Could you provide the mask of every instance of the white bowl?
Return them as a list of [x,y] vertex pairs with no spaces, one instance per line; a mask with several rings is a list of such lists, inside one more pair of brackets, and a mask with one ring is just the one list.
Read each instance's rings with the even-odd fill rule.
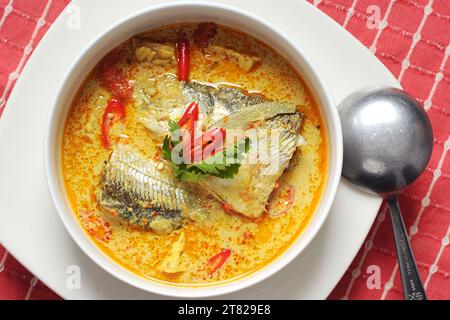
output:
[[[295,42],[274,26],[256,16],[229,6],[209,3],[184,1],[149,7],[117,23],[106,30],[81,53],[66,74],[50,112],[48,123],[46,128],[44,149],[46,177],[53,201],[63,223],[74,240],[85,253],[102,268],[114,276],[129,284],[147,291],[169,296],[190,298],[215,296],[239,290],[257,283],[274,274],[285,266],[304,250],[318,232],[328,214],[337,189],[341,173],[343,144],[339,116],[330,91],[311,60]],[[61,146],[65,120],[75,94],[84,78],[106,53],[134,35],[159,26],[181,22],[200,22],[211,21],[243,31],[265,42],[285,57],[303,78],[319,106],[323,117],[328,139],[328,165],[327,180],[318,206],[309,224],[293,245],[271,263],[250,275],[226,283],[201,287],[185,287],[162,284],[139,276],[127,270],[115,262],[97,247],[80,225],[69,203],[64,186],[61,167]]]

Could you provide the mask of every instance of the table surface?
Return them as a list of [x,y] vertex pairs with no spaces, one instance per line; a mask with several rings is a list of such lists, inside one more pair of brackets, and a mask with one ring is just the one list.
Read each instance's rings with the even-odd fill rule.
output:
[[[450,54],[450,2],[445,0],[314,0],[309,1],[327,14],[349,31],[375,54],[401,83],[404,89],[420,101],[431,118],[435,136],[433,156],[425,173],[405,192],[401,194],[400,201],[420,272],[430,299],[450,299],[450,251],[449,247],[450,219],[450,161],[447,154],[450,149],[450,108],[447,104],[450,93],[450,66],[447,62]],[[33,49],[69,1],[65,0],[0,0],[0,116],[7,103],[8,97],[21,71]],[[393,245],[390,219],[385,217],[389,214],[383,205],[368,237],[352,264],[329,298],[334,299],[402,299],[401,284]],[[58,299],[59,297],[41,283],[0,246],[0,299]]]

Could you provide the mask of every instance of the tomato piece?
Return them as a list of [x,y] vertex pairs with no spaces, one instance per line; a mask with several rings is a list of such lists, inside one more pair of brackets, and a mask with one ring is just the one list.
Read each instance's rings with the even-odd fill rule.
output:
[[122,77],[121,72],[121,71],[117,66],[113,65],[110,65],[104,68],[101,68],[99,77],[100,85],[109,90],[110,86],[112,82],[116,81]]
[[227,248],[225,249],[224,249],[218,254],[214,256],[208,260],[208,273],[211,275],[221,268],[226,261],[230,256],[231,254],[231,250]]
[[132,87],[128,81],[124,79],[121,79],[121,80],[111,83],[110,89],[113,96],[123,101],[127,101],[131,99],[132,95]]
[[105,55],[102,59],[99,64],[101,69],[105,69],[120,62],[123,56],[123,52],[122,51],[118,49],[114,49]]
[[104,219],[94,210],[83,209],[79,211],[83,226],[85,227],[91,236],[100,241],[106,242],[110,241],[113,232],[108,222],[104,221]]
[[177,53],[177,63],[178,79],[181,81],[187,81],[189,77],[190,67],[190,48],[189,41],[187,37],[183,32],[178,37],[176,45]]
[[124,73],[120,68],[115,65],[109,65],[109,66],[101,69],[100,78],[100,82],[101,86],[102,86],[110,91],[114,98],[119,99],[123,101],[128,101],[132,96],[132,86],[125,77]]
[[209,44],[210,39],[214,37],[217,33],[217,28],[215,24],[206,22],[207,23],[200,23],[196,30],[194,32],[195,41],[197,45],[201,48],[206,48]]
[[102,118],[101,133],[101,138],[102,144],[104,148],[110,148],[109,131],[110,127],[114,121],[121,120],[125,119],[125,105],[119,100],[115,99],[111,99],[108,103],[106,107]]

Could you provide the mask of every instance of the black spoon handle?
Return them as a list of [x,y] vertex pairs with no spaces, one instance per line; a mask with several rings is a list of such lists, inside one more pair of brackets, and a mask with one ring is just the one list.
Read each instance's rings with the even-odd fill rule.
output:
[[394,236],[398,259],[404,295],[406,300],[426,300],[426,296],[411,248],[402,217],[397,196],[395,196],[388,199],[387,200],[390,209]]

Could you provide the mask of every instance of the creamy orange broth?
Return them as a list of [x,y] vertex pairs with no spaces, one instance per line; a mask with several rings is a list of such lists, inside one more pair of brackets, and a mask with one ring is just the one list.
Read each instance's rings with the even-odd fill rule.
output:
[[[251,72],[242,71],[233,61],[225,60],[214,64],[196,47],[191,48],[191,79],[212,83],[227,83],[247,90],[261,92],[267,99],[294,102],[305,115],[301,132],[307,143],[300,147],[300,155],[297,165],[283,174],[282,180],[295,186],[295,199],[293,207],[283,216],[274,219],[265,214],[255,222],[236,215],[225,213],[215,201],[211,199],[211,213],[207,221],[199,222],[190,221],[182,228],[168,235],[158,235],[148,231],[139,230],[111,219],[98,204],[95,195],[105,163],[109,158],[111,151],[102,147],[100,139],[100,129],[103,112],[111,94],[99,85],[95,69],[82,85],[67,118],[62,147],[62,162],[65,185],[70,203],[80,222],[95,243],[109,256],[125,268],[141,276],[160,282],[191,286],[205,285],[236,279],[259,269],[271,262],[281,254],[298,238],[310,219],[320,198],[327,172],[326,135],[318,107],[300,77],[286,61],[272,49],[248,35],[219,26],[217,35],[211,40],[210,44],[233,49],[239,52],[250,53],[262,59],[262,63]],[[120,142],[129,143],[148,158],[155,157],[160,151],[160,145],[155,142],[151,133],[137,121],[137,98],[126,104],[126,121],[113,124],[110,133],[113,144]],[[176,73],[176,66],[172,65],[161,67],[149,68],[138,64],[134,58],[134,38],[119,46],[126,53],[121,63],[129,79],[144,85],[146,81],[164,73]],[[186,272],[166,273],[160,269],[161,264],[170,253],[172,247],[182,234],[186,237],[184,245]],[[178,31],[182,29],[191,36],[196,24],[182,24],[151,31],[143,35],[157,42],[174,43]],[[222,267],[211,275],[207,270],[208,260],[225,248],[231,249],[231,255]]]

